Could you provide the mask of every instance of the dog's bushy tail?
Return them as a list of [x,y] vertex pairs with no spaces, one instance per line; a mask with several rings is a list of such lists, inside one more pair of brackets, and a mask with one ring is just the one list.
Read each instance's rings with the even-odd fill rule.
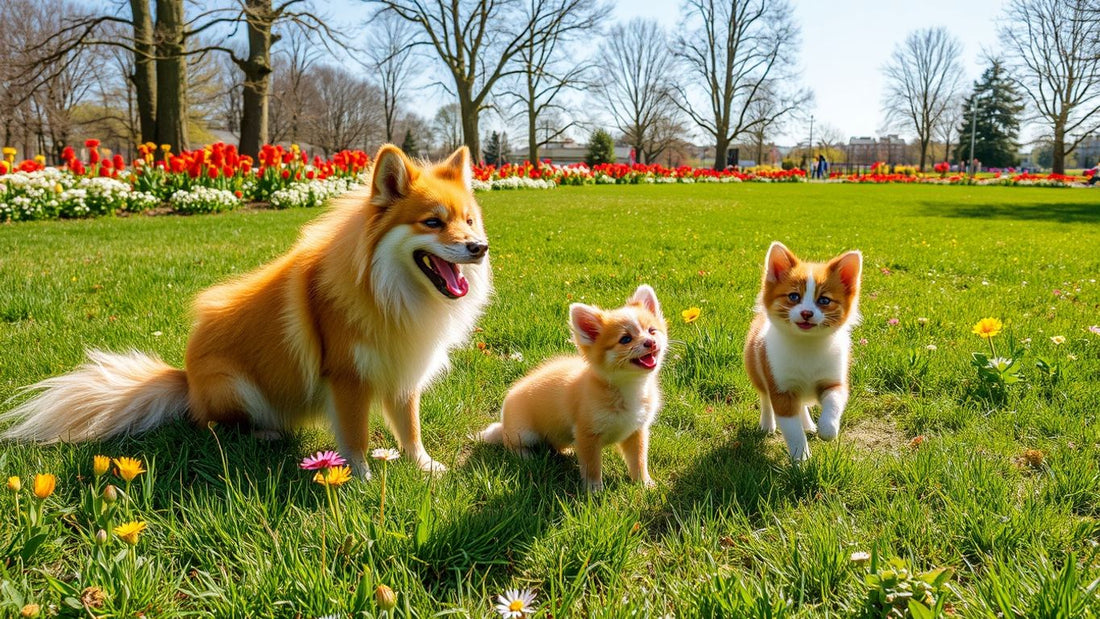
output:
[[499,444],[503,443],[503,425],[499,422],[494,422],[480,432],[476,434],[476,439],[486,443],[495,444]]
[[3,437],[10,440],[50,443],[59,441],[75,442],[147,431],[186,413],[188,406],[188,385],[185,371],[169,366],[159,359],[136,351],[122,354],[94,350],[88,352],[88,362],[69,373],[44,380],[21,391],[38,393],[15,408],[0,416],[0,424],[16,423],[3,431]]

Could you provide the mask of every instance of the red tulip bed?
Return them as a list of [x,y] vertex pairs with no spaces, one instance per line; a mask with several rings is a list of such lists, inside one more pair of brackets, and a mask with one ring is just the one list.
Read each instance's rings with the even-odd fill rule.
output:
[[[96,140],[86,141],[81,156],[71,146],[64,149],[60,166],[46,166],[42,156],[16,163],[15,150],[5,147],[0,165],[0,222],[62,218],[77,218],[151,211],[187,214],[226,211],[250,204],[272,208],[313,207],[366,181],[371,162],[366,152],[355,150],[341,151],[327,158],[310,157],[296,146],[265,145],[256,160],[221,142],[179,154],[150,143],[139,146],[137,157],[127,162],[120,154],[111,154]],[[525,163],[475,166],[473,183],[475,190],[547,189],[563,185],[682,183],[804,182],[807,176],[802,169],[782,170],[763,166],[742,171],[687,167],[671,168],[656,164],[555,165],[549,162]],[[942,171],[935,174],[889,171],[880,164],[868,174],[829,177],[832,182],[861,183],[908,183],[1067,186],[1083,184],[1087,178],[1057,175],[1012,174],[974,179]]]

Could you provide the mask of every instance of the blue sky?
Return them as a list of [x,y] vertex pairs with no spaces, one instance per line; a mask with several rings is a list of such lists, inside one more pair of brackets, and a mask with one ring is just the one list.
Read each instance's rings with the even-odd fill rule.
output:
[[[884,85],[881,70],[895,46],[913,30],[944,26],[963,43],[963,84],[968,89],[984,68],[983,51],[997,51],[996,22],[1005,0],[925,0],[921,2],[896,2],[889,0],[790,0],[802,32],[802,43],[799,53],[803,83],[815,92],[815,101],[811,109],[817,128],[824,122],[845,137],[881,134],[883,129],[882,96]],[[679,2],[667,0],[617,0],[609,20],[626,20],[637,16],[656,19],[670,29],[675,28],[680,16]],[[809,129],[808,122],[789,126],[778,142],[788,145],[806,139]],[[352,0],[340,0],[328,6],[340,9],[340,18],[366,12],[363,3]],[[445,95],[436,89],[417,93],[423,100],[420,110],[433,109],[446,102]],[[487,117],[482,125],[494,125],[500,122]]]

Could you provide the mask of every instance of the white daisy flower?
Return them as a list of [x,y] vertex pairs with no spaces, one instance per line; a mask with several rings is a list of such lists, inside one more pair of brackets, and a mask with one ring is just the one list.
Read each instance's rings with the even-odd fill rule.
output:
[[520,590],[516,589],[511,589],[506,591],[504,595],[498,596],[498,602],[495,607],[497,611],[503,619],[522,619],[535,610],[533,606],[536,597],[533,591],[529,589]]
[[371,455],[372,459],[388,462],[396,460],[400,457],[399,451],[391,448],[379,448],[372,451]]

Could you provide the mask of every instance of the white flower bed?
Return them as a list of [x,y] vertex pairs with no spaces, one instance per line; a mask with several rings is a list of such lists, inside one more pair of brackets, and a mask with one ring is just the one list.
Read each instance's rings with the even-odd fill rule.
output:
[[236,208],[240,203],[235,194],[231,191],[200,186],[189,190],[178,190],[170,197],[169,202],[174,210],[181,213],[200,213],[219,212]]
[[113,214],[125,210],[143,210],[160,201],[147,193],[133,191],[128,183],[105,177],[77,177],[68,172],[55,168],[47,168],[36,172],[18,172],[0,176],[0,221],[15,220],[27,220],[62,217],[71,218]]
[[517,189],[551,189],[556,187],[556,183],[552,180],[538,179],[534,179],[523,177],[510,177],[508,178],[498,179],[491,181],[491,186],[494,190]]
[[321,180],[314,180],[293,185],[285,189],[277,190],[271,195],[270,204],[273,208],[281,209],[290,208],[310,208],[320,206],[330,197],[344,193],[355,187],[359,184],[359,179],[335,178]]

